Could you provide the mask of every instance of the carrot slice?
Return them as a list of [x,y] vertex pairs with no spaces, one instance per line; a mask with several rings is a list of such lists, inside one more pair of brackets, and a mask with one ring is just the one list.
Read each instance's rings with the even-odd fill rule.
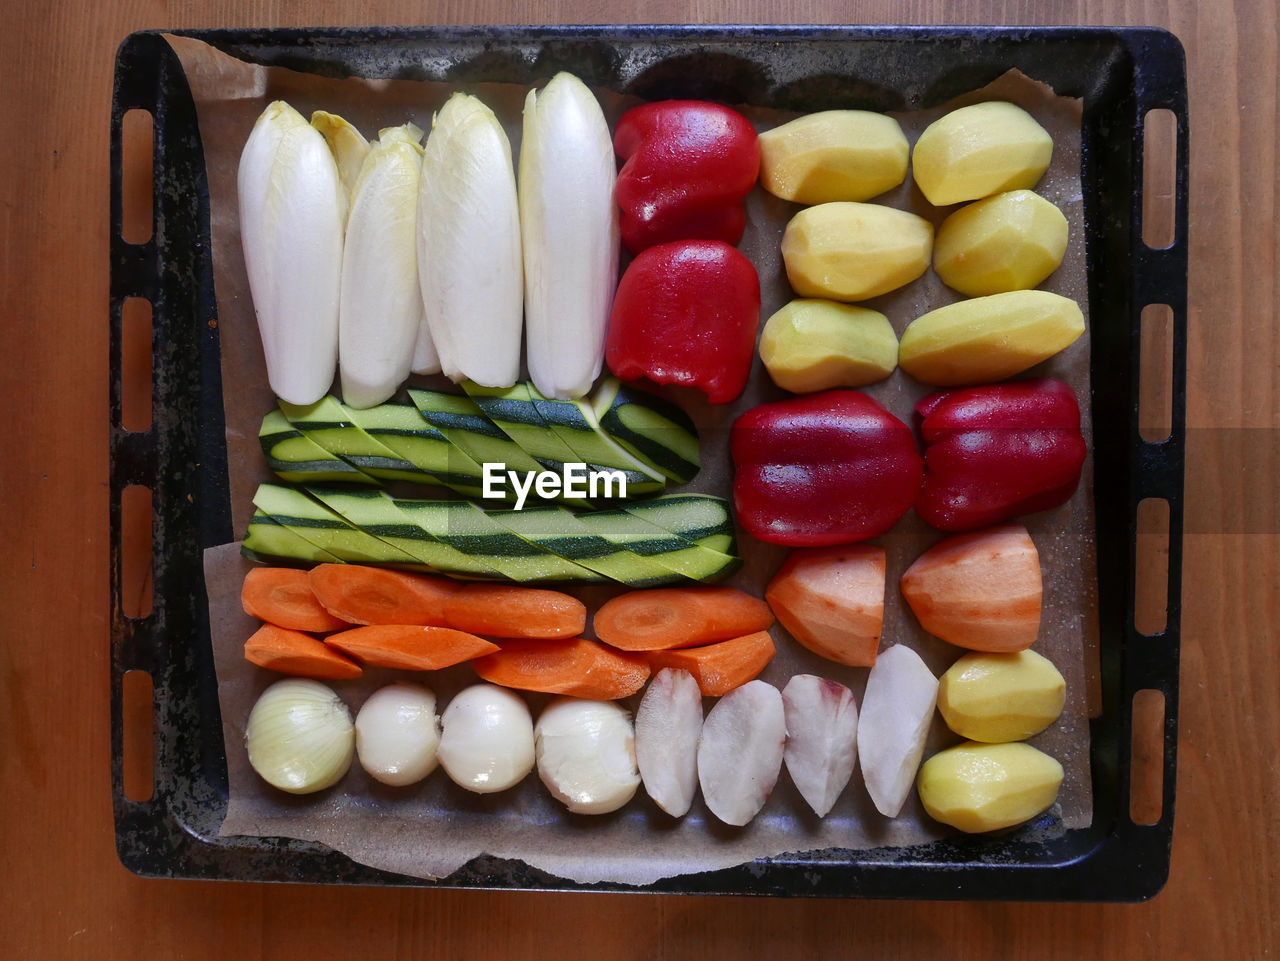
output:
[[324,679],[344,679],[360,677],[363,673],[361,667],[308,634],[270,624],[265,624],[246,641],[243,654],[247,660],[262,667],[285,674]]
[[448,625],[457,629],[493,637],[545,639],[575,637],[585,631],[586,609],[583,603],[570,595],[551,590],[503,585],[470,584],[462,586],[445,600],[444,611]]
[[668,668],[687,670],[695,677],[703,696],[721,696],[755,678],[775,655],[775,646],[768,631],[762,631],[703,647],[654,652],[647,656],[653,671]]
[[498,650],[498,646],[473,635],[445,627],[414,625],[375,625],[356,628],[328,636],[323,643],[355,658],[366,665],[424,671],[442,669]]
[[296,631],[324,632],[337,630],[347,626],[347,622],[325,609],[313,592],[307,571],[292,568],[260,567],[249,570],[242,587],[242,607],[247,614],[265,622]]
[[730,587],[704,587],[636,590],[616,597],[604,604],[594,616],[593,625],[595,636],[613,646],[627,651],[650,651],[699,645],[738,637],[766,629],[774,623],[774,614],[763,600]]
[[331,613],[353,624],[368,625],[379,624],[448,626],[444,614],[444,602],[459,586],[443,577],[433,577],[392,570],[350,564],[323,564],[312,569],[309,576],[311,588],[319,602]]
[[576,639],[514,641],[504,645],[499,652],[476,660],[472,666],[482,679],[501,686],[523,690],[562,694],[597,700],[613,700],[631,695],[642,688],[650,673],[649,665],[643,658],[614,651],[591,640]]

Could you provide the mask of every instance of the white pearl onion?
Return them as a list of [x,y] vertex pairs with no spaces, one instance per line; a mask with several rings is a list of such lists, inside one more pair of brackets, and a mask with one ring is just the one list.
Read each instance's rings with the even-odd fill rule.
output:
[[440,738],[440,720],[436,713],[436,696],[431,690],[420,684],[401,682],[387,685],[372,694],[361,707],[355,722],[357,756],[362,766],[373,778],[388,785],[403,786],[421,781],[435,769]]
[[532,770],[534,763],[534,739],[532,718],[523,700],[509,690],[491,684],[478,684],[463,690],[454,697],[442,716],[442,733],[437,754],[440,763],[450,778],[461,787],[479,793],[496,793],[517,784]]
[[535,731],[539,776],[550,792],[573,813],[602,814],[619,809],[633,797],[641,781],[636,762],[634,730],[629,712],[613,702],[561,697],[552,702],[540,715]]

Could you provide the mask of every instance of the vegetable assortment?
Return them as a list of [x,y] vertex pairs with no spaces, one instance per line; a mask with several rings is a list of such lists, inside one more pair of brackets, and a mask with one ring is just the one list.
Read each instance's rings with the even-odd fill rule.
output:
[[[424,148],[413,124],[383,130],[372,144],[341,118],[318,111],[310,125],[284,104],[271,104],[246,144],[240,177],[244,251],[277,408],[264,417],[260,439],[270,467],[293,486],[261,484],[242,551],[253,560],[318,567],[254,569],[244,583],[244,610],[266,623],[245,645],[245,658],[279,672],[341,681],[372,667],[424,672],[467,663],[482,682],[455,695],[440,719],[431,689],[398,681],[369,696],[355,721],[323,685],[291,680],[270,687],[250,718],[250,759],[268,783],[303,794],[340,781],[355,752],[369,775],[390,785],[415,784],[439,765],[456,784],[483,794],[509,789],[536,768],[543,785],[573,813],[607,813],[626,805],[641,785],[662,811],[683,817],[699,788],[712,815],[744,826],[762,809],[783,767],[819,818],[830,812],[858,764],[876,810],[896,818],[915,784],[929,816],[964,831],[988,831],[1026,821],[1053,803],[1063,776],[1058,761],[1015,741],[1043,730],[1061,714],[1065,686],[1052,662],[1026,649],[1038,638],[1043,587],[1037,548],[1021,525],[991,525],[1066,502],[1078,484],[1086,450],[1075,395],[1065,383],[1045,379],[996,384],[1067,348],[1085,329],[1076,303],[1034,288],[1063,261],[1067,220],[1033,188],[1050,161],[1053,143],[1029,113],[997,102],[952,111],[910,146],[895,120],[859,110],[813,113],[760,135],[737,110],[692,100],[649,103],[626,112],[611,137],[598,101],[578,79],[563,73],[527,97],[518,170],[501,123],[477,97],[456,93],[435,117]],[[694,478],[700,462],[698,433],[683,410],[620,381],[699,388],[713,405],[733,402],[748,384],[760,320],[760,278],[737,244],[758,172],[764,190],[802,205],[780,239],[786,274],[797,296],[767,323],[758,350],[775,385],[804,396],[762,404],[738,416],[730,433],[735,518],[754,539],[795,548],[758,599],[730,587],[691,587],[738,569],[732,519],[722,499],[700,494],[653,495]],[[939,678],[904,643],[880,651],[885,605],[885,549],[862,542],[885,534],[911,509],[936,529],[965,532],[930,547],[901,577],[901,595],[926,631],[970,652]],[[782,691],[757,678],[775,656],[774,616],[796,641],[825,658],[870,670],[861,707],[846,686],[814,675],[795,675]],[[853,304],[909,285],[931,267],[968,299],[920,315],[898,337],[885,314]],[[898,366],[919,382],[948,387],[915,405],[924,458],[911,427],[857,388],[889,377]],[[903,182],[911,156],[914,182],[934,205],[973,201],[934,228],[928,219],[868,201]],[[579,599],[545,588],[448,580],[627,585],[631,590],[590,611]],[[624,478],[627,501],[570,489],[571,464]],[[409,389],[410,404],[387,404],[410,372],[447,374],[465,393]],[[935,709],[968,742],[921,761]],[[392,496],[388,482],[446,487],[470,499],[422,500]],[[535,722],[518,691],[558,694]],[[567,478],[554,492],[533,479],[550,468]],[[291,700],[304,706],[289,731],[277,718]],[[493,487],[488,465],[508,467],[511,484]],[[618,281],[619,242],[636,256]],[[326,396],[337,360],[343,399]],[[519,381],[522,325],[530,382]],[[615,702],[642,693],[635,718]],[[613,373],[591,396],[604,361]],[[285,266],[280,250],[304,249]],[[702,697],[719,698],[704,719]]]

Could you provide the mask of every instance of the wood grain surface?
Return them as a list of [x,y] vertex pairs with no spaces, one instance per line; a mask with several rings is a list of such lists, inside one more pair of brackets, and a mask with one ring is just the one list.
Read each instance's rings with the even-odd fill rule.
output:
[[[5,0],[0,35],[0,276],[4,348],[0,392],[10,410],[0,444],[0,543],[8,545],[0,562],[0,904],[6,956],[39,959],[429,957],[776,958],[861,957],[892,959],[1086,958],[1255,959],[1272,956],[1280,913],[1280,709],[1277,478],[1280,414],[1280,339],[1278,335],[1277,10],[1275,0],[905,3],[818,0],[651,2],[336,2],[102,0],[21,4]],[[782,22],[1159,25],[1175,31],[1188,51],[1191,104],[1191,297],[1187,421],[1189,432],[1178,803],[1171,881],[1154,902],[1132,906],[827,902],[362,889],[141,880],[122,869],[114,852],[108,765],[107,304],[108,121],[113,57],[119,40],[140,27],[499,23]]]

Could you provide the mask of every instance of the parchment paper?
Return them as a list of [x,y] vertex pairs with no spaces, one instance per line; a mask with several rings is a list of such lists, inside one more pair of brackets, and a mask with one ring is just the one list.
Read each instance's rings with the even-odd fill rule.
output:
[[[663,877],[727,867],[763,857],[828,849],[882,849],[880,856],[952,833],[925,816],[913,791],[899,818],[890,821],[875,812],[858,772],[826,819],[815,818],[784,772],[764,811],[746,828],[729,828],[710,816],[699,798],[683,820],[667,817],[641,791],[621,812],[595,817],[567,814],[533,776],[497,796],[478,796],[454,786],[440,771],[418,786],[393,790],[369,779],[356,765],[339,786],[301,799],[276,792],[253,774],[243,748],[244,722],[257,695],[278,676],[250,665],[242,657],[242,643],[258,625],[240,610],[239,589],[248,566],[232,543],[205,552],[205,573],[230,783],[223,835],[284,836],[322,842],[364,864],[417,877],[444,877],[481,853],[515,859],[574,881],[646,884]],[[256,116],[271,99],[286,99],[305,115],[320,107],[344,115],[371,138],[379,128],[412,120],[425,129],[454,86],[429,82],[337,80],[244,64],[190,38],[169,38],[185,68],[196,101],[209,178],[213,246],[233,513],[237,530],[245,529],[256,484],[270,478],[255,437],[262,415],[272,407],[240,250],[234,188],[239,154]],[[1096,676],[1097,615],[1090,458],[1077,494],[1062,507],[1023,519],[1040,551],[1046,600],[1037,650],[1054,661],[1067,681],[1067,704],[1061,719],[1031,743],[1061,760],[1067,774],[1056,808],[1066,828],[1086,826],[1091,818],[1087,678]],[[1054,162],[1037,190],[1065,211],[1071,236],[1064,264],[1042,287],[1075,298],[1087,312],[1080,164],[1080,105],[1012,71],[982,90],[935,109],[897,115],[910,141],[948,108],[982,100],[1007,99],[1028,109],[1055,138]],[[882,649],[898,642],[912,646],[938,676],[963,652],[921,631],[895,588],[902,571],[939,536],[911,513],[886,538],[888,589]],[[773,386],[757,357],[747,392],[734,405],[709,406],[696,391],[663,391],[692,414],[701,433],[703,470],[688,489],[730,494],[728,427],[741,410],[788,395]],[[748,201],[749,225],[740,247],[758,268],[762,287],[762,321],[791,298],[779,251],[782,228],[799,207],[755,189]],[[861,702],[867,671],[834,664],[808,652],[775,626],[778,653],[761,678],[782,687],[793,673],[817,673],[847,683]],[[913,317],[959,298],[930,273],[902,290],[867,303],[888,315],[899,335]],[[1090,422],[1088,336],[1029,373],[1058,377],[1073,385],[1080,399],[1087,437]],[[745,568],[730,582],[758,596],[788,551],[739,533]],[[518,154],[521,108],[527,88],[504,84],[470,85],[499,115]],[[908,423],[913,402],[930,391],[899,372],[865,390]],[[907,177],[907,183],[876,200],[940,222],[950,209],[934,210]],[[402,673],[370,669],[362,679],[333,685],[355,713],[368,693]],[[465,665],[426,678],[444,702],[476,677]],[[740,104],[761,131],[793,116]],[[936,716],[925,756],[958,740]],[[634,100],[598,90],[611,124]],[[593,588],[576,592],[593,608],[618,590]],[[529,695],[535,714],[549,698]]]

